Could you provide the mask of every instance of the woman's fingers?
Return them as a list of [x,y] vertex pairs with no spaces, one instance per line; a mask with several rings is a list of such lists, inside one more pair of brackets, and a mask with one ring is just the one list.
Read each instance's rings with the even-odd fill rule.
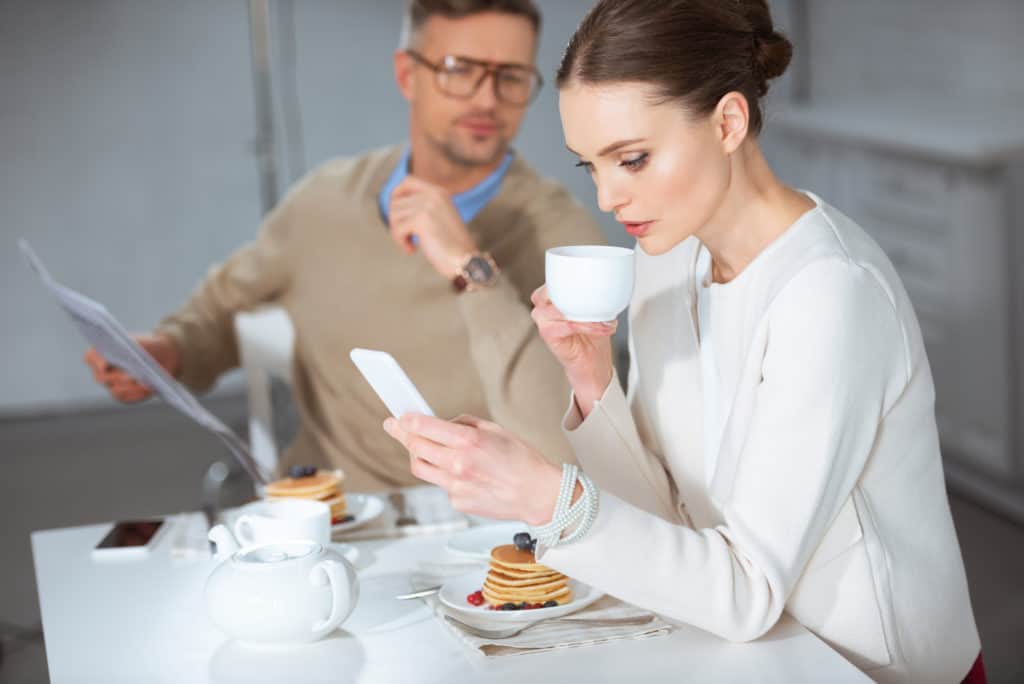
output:
[[532,304],[537,307],[539,307],[551,304],[551,300],[549,299],[546,284],[539,287],[531,293],[530,299]]
[[607,336],[612,335],[616,332],[618,325],[618,321],[611,321],[609,322],[592,323],[576,322],[570,322],[571,326],[577,333],[581,334],[599,336]]
[[415,434],[411,434],[408,439],[408,449],[410,454],[416,458],[427,462],[445,471],[451,471],[456,458],[455,453],[451,448],[444,446],[425,437]]
[[475,428],[479,428],[484,422],[482,419],[468,414],[461,414],[449,422],[469,426]]
[[384,430],[394,439],[403,445],[408,451],[409,445],[409,432],[396,419],[389,417],[384,421],[383,426]]
[[445,446],[457,448],[463,448],[473,446],[477,441],[477,429],[469,425],[450,422],[436,417],[410,413],[402,416],[398,421],[404,429],[413,434],[422,436],[432,441]]
[[427,482],[438,486],[447,491],[451,489],[452,479],[445,471],[429,462],[411,455],[410,470],[415,477]]
[[618,326],[618,320],[602,322],[580,322],[567,320],[562,313],[552,305],[537,305],[531,312],[531,317],[539,327],[560,323],[570,324],[570,330],[577,334],[604,335],[614,333]]

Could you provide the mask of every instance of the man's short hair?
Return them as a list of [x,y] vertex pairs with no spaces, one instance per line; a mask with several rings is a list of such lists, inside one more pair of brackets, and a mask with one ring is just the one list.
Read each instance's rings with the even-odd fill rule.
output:
[[541,22],[541,12],[532,0],[409,0],[403,21],[399,48],[406,49],[413,47],[424,24],[432,16],[443,16],[450,19],[457,19],[484,12],[497,12],[524,17],[530,22],[536,34],[540,34]]

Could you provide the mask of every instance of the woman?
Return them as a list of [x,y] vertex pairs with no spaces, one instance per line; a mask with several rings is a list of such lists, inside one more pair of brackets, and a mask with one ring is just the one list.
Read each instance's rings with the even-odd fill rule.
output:
[[450,422],[410,414],[384,427],[411,452],[414,475],[445,488],[458,509],[495,518],[520,519],[535,527],[542,563],[625,600],[736,641],[758,638],[773,626],[784,610],[880,682],[959,682],[979,659],[980,646],[945,491],[933,405],[934,389],[919,329],[910,302],[889,260],[861,228],[817,197],[786,187],[773,175],[757,143],[762,117],[759,100],[790,61],[791,45],[774,31],[765,0],[601,0],[580,25],[568,46],[557,76],[566,142],[595,181],[599,203],[638,238],[636,289],[630,310],[631,371],[625,395],[613,370],[610,337],[615,325],[570,323],[554,308],[543,289],[533,295],[539,333],[562,364],[575,392],[564,425],[582,469],[558,471],[530,446],[492,423],[465,416]]

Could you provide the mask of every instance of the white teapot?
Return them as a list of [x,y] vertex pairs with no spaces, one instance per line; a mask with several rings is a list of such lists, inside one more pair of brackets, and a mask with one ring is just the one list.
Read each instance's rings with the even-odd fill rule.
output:
[[281,645],[305,643],[320,639],[334,630],[350,615],[358,599],[358,580],[353,566],[336,551],[310,540],[281,541],[239,548],[237,541],[222,524],[210,530],[209,538],[217,545],[216,559],[221,561],[208,578],[205,589],[206,607],[211,620],[230,637],[243,644],[262,645]]

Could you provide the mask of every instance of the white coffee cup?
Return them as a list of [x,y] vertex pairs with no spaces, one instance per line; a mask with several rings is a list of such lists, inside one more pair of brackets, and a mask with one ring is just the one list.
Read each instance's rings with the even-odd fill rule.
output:
[[242,507],[241,514],[236,520],[233,527],[235,535],[240,544],[246,545],[305,540],[311,540],[324,545],[329,544],[331,533],[331,518],[330,507],[323,502],[300,499],[272,499],[254,502]]
[[612,246],[587,245],[550,248],[546,252],[545,270],[548,295],[555,306],[568,320],[580,322],[604,322],[614,320],[628,305],[632,296],[634,284],[634,254],[632,249]]

